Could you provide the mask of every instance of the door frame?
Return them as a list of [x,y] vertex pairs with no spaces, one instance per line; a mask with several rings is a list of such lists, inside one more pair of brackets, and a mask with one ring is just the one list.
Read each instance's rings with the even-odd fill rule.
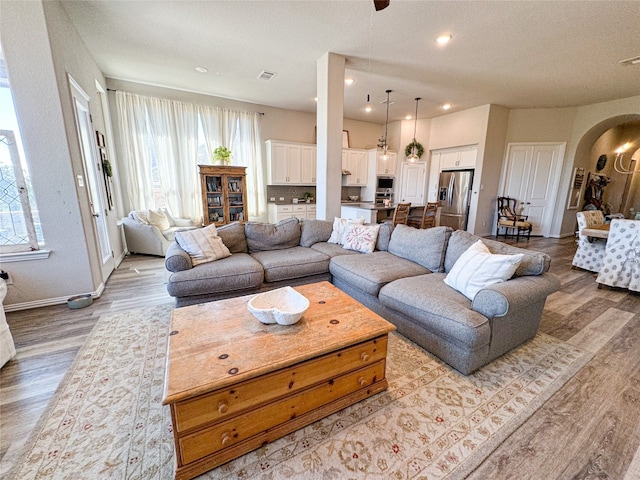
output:
[[[98,257],[100,266],[100,277],[103,285],[115,268],[115,260],[111,244],[107,219],[108,211],[105,206],[106,196],[103,185],[101,167],[97,165],[99,158],[95,138],[95,134],[91,120],[90,107],[90,97],[71,75],[67,73],[69,84],[74,119],[78,141],[78,146],[81,156],[84,179],[84,187],[86,191],[86,199],[90,208],[91,222],[95,240],[95,251]],[[83,146],[82,136],[79,117],[76,103],[83,101],[87,104],[81,106],[87,110],[89,131],[87,141],[89,148],[87,153]],[[78,177],[78,184],[82,179]]]
[[[414,163],[408,162],[402,162],[400,176],[400,187],[397,191],[397,196],[395,196],[395,202],[399,204],[404,196],[406,186],[405,185],[404,178],[406,170],[409,166],[418,166],[422,165],[424,169],[424,172],[422,176],[422,200],[423,204],[426,204],[427,176],[427,162],[418,162]],[[395,191],[393,195],[396,195]]]
[[[504,192],[509,164],[510,155],[512,147],[531,147],[535,150],[535,146],[552,146],[556,147],[557,155],[557,161],[553,169],[553,172],[549,172],[552,182],[550,188],[550,197],[548,201],[549,208],[545,209],[542,228],[542,235],[545,239],[550,237],[553,224],[560,180],[566,149],[566,142],[509,142],[505,151],[505,155],[503,163],[500,182],[499,195],[504,195]],[[496,229],[495,221],[493,229]]]

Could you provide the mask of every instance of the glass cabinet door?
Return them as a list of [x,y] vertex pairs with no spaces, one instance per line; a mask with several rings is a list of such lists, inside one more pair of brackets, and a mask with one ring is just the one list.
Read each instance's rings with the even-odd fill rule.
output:
[[229,222],[238,221],[244,221],[245,217],[244,192],[243,193],[244,183],[244,177],[240,176],[227,176],[227,183],[229,203]]
[[223,176],[219,176],[205,175],[206,189],[207,212],[206,213],[209,223],[224,224],[223,178]]

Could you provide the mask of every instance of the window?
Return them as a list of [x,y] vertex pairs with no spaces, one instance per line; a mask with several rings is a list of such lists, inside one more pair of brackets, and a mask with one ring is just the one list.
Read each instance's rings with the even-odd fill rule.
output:
[[4,58],[0,45],[0,253],[9,253],[38,250],[44,244],[38,213],[33,195],[21,140]]

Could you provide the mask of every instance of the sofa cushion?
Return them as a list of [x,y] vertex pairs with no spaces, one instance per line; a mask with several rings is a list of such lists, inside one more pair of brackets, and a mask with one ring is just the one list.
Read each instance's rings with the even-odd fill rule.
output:
[[314,244],[320,242],[327,242],[331,235],[333,226],[331,222],[323,220],[311,219],[304,219],[301,223],[301,231],[300,246],[305,247],[310,247]]
[[386,284],[397,279],[429,273],[429,270],[411,261],[403,259],[388,252],[375,252],[368,254],[332,257],[329,268],[332,275],[360,290],[372,296],[377,296],[380,289]]
[[217,236],[215,224],[199,229],[176,232],[175,237],[176,241],[191,258],[194,267],[201,264],[225,258],[231,255],[230,251],[224,244],[219,236]]
[[335,216],[333,224],[333,229],[330,237],[327,241],[331,243],[342,245],[344,244],[344,234],[346,226],[349,223],[364,224],[364,219],[347,219],[336,217]]
[[234,222],[229,224],[221,226],[217,228],[217,233],[231,253],[248,253],[248,248],[245,233],[245,228],[243,224],[238,222]]
[[464,295],[472,301],[479,291],[490,285],[507,281],[512,277],[522,258],[523,254],[509,255],[492,254],[482,241],[478,240],[467,249],[458,259],[443,281]]
[[276,224],[253,222],[249,222],[245,224],[245,232],[249,253],[261,251],[284,249],[299,246],[301,233],[299,222],[297,218],[289,218],[281,221]]
[[382,251],[387,251],[390,240],[394,227],[392,222],[383,222],[380,226],[380,231],[379,229],[375,250]]
[[418,229],[400,224],[394,228],[389,244],[388,251],[405,259],[413,261],[434,272],[444,272],[444,259],[448,241],[452,231],[451,227],[436,227],[425,229]]
[[490,341],[490,324],[487,318],[471,309],[472,302],[463,295],[444,283],[445,273],[434,273],[432,274],[400,279],[386,285],[379,291],[379,301],[386,307],[401,313],[409,317],[418,324],[422,324],[426,329],[446,338],[453,343],[465,346],[472,350],[484,345],[488,345]]
[[175,272],[186,270],[193,268],[191,257],[183,250],[177,242],[173,242],[167,249],[165,260],[165,266],[168,271]]
[[222,292],[238,291],[261,287],[264,277],[262,265],[254,259],[249,254],[239,253],[226,258],[213,262],[203,264],[191,269],[174,273],[170,277],[167,287],[169,294],[176,297],[192,296]]
[[[522,259],[514,275],[515,276],[538,275],[548,271],[551,260],[548,254],[540,252],[514,247],[498,241],[483,238],[482,241],[489,249],[491,253],[508,255],[523,254]],[[452,233],[448,243],[444,264],[444,271],[449,272],[459,257],[474,243],[481,238],[462,230],[457,230]]]
[[361,225],[348,223],[345,229],[343,238],[344,242],[344,249],[353,250],[362,253],[372,253],[375,247],[380,227],[379,225]]
[[274,282],[292,279],[319,274],[326,274],[329,269],[329,263],[330,257],[316,250],[304,247],[291,247],[293,248],[256,252],[250,255],[261,264],[264,270],[264,276],[265,282]]
[[343,255],[358,255],[358,252],[351,250],[345,249],[343,246],[331,243],[325,242],[320,242],[312,245],[310,248],[318,251],[330,257],[333,257]]

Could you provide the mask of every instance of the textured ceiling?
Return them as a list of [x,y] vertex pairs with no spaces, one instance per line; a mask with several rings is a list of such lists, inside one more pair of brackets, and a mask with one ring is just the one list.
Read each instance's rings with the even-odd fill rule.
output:
[[[640,55],[640,1],[421,1],[393,0],[387,9],[375,13],[372,1],[113,1],[75,0],[62,3],[105,76],[169,87],[299,111],[315,112],[316,61],[328,51],[346,56],[346,76],[355,78],[355,84],[345,87],[345,118],[384,123],[386,89],[391,89],[390,120],[398,120],[415,111],[415,97],[420,97],[419,118],[431,118],[443,114],[442,103],[450,102],[452,112],[490,103],[512,108],[548,108],[586,105],[640,94],[640,65],[624,66],[619,61]],[[446,48],[435,44],[436,36],[445,32],[454,36]],[[263,69],[277,73],[269,83],[256,79]],[[374,111],[368,114],[363,110],[369,92]],[[205,74],[194,71],[197,65],[210,70]]]

